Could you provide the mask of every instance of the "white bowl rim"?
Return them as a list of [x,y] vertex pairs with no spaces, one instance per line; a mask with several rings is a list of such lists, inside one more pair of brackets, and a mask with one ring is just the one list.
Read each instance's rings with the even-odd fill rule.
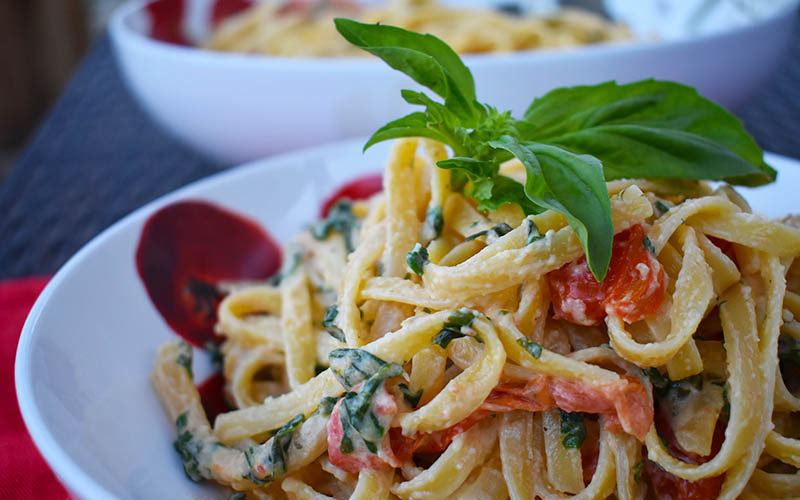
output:
[[[35,302],[24,323],[16,352],[14,372],[16,395],[23,420],[32,439],[46,461],[66,487],[83,499],[102,500],[120,500],[83,470],[59,444],[45,423],[36,405],[33,395],[26,385],[32,378],[32,358],[35,328],[39,317],[47,306],[54,292],[81,262],[90,257],[96,248],[115,236],[119,229],[153,212],[158,208],[174,201],[186,198],[188,193],[217,182],[221,178],[247,177],[251,170],[260,169],[269,170],[281,167],[285,163],[301,160],[307,156],[334,149],[359,148],[365,141],[365,137],[330,143],[257,160],[224,170],[193,182],[155,199],[132,212],[111,225],[93,238],[65,263],[47,284]],[[800,165],[800,160],[764,151],[765,160],[775,159]]]
[[[288,57],[257,54],[216,51],[193,46],[187,46],[161,41],[137,32],[128,25],[127,18],[155,0],[130,0],[113,11],[109,24],[112,37],[120,43],[136,45],[145,50],[160,51],[167,55],[224,66],[237,65],[284,71],[319,69],[343,71],[385,69],[385,64],[372,58],[345,57],[337,58]],[[734,37],[746,32],[755,31],[788,17],[800,7],[800,0],[795,0],[770,15],[747,24],[728,29],[695,36],[670,40],[640,40],[633,43],[613,42],[566,48],[548,48],[504,53],[482,54],[468,54],[461,57],[469,67],[488,67],[513,61],[524,63],[529,61],[580,60],[602,54],[613,56],[623,54],[638,54],[645,51],[678,49],[697,44]]]

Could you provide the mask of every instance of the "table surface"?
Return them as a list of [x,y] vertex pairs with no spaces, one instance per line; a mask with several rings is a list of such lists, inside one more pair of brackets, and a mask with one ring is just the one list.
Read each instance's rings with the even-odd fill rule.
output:
[[[113,58],[108,35],[99,38],[66,89],[0,188],[0,278],[51,274],[91,238],[122,217],[153,199],[193,181],[217,172],[228,166],[194,152],[160,130],[142,111],[125,88]],[[800,18],[787,51],[773,76],[738,113],[747,128],[765,150],[800,158]]]

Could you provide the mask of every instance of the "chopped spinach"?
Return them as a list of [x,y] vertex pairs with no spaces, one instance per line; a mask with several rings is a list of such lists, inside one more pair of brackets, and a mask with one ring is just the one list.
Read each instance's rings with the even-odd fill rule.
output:
[[385,363],[371,376],[367,379],[359,392],[347,392],[340,407],[340,418],[343,430],[343,436],[340,445],[340,451],[345,454],[350,453],[356,448],[353,439],[360,438],[371,453],[377,453],[377,447],[376,443],[380,443],[387,430],[381,424],[378,418],[370,409],[373,397],[387,379],[401,376],[404,372],[401,366],[396,363]]
[[343,331],[335,324],[335,320],[338,315],[338,307],[334,304],[327,308],[325,315],[322,321],[322,325],[332,337],[341,342],[347,342]]
[[539,359],[542,353],[542,348],[539,344],[528,339],[524,337],[517,339],[517,343],[536,359]]
[[179,341],[178,346],[179,352],[176,358],[176,363],[186,369],[190,379],[194,378],[193,377],[192,365],[193,357],[193,351],[191,346],[187,343],[183,341]]
[[429,209],[426,215],[425,225],[423,229],[423,233],[429,241],[438,238],[441,234],[444,226],[443,211],[442,206],[438,205]]
[[326,218],[315,223],[311,228],[311,233],[317,240],[325,240],[333,230],[337,231],[344,237],[346,249],[348,253],[353,251],[354,247],[352,239],[352,231],[358,227],[358,220],[352,212],[352,204],[350,200],[346,199],[341,199],[331,208]]
[[645,235],[643,239],[643,245],[648,252],[653,256],[657,256],[655,247],[651,240],[650,240],[648,236]]
[[303,259],[302,253],[299,251],[295,251],[290,254],[289,259],[283,261],[283,263],[280,269],[277,273],[267,280],[267,283],[272,286],[279,286],[284,279],[294,273],[299,267]]
[[583,413],[579,412],[567,412],[560,409],[562,443],[565,448],[570,449],[576,449],[581,447],[587,435],[587,430],[584,421]]
[[462,331],[462,327],[467,327],[471,325],[475,318],[474,312],[462,308],[452,313],[444,324],[442,330],[434,336],[433,343],[443,348],[447,348],[450,342],[455,339],[467,336]]
[[491,237],[495,239],[501,237],[510,232],[513,228],[505,223],[501,223],[487,230],[481,231],[466,237],[465,241],[469,241],[473,240],[482,236],[487,236],[487,239]]
[[658,217],[662,216],[670,210],[670,208],[661,201],[656,199],[655,203],[655,207],[656,211]]
[[656,367],[651,367],[643,370],[644,373],[649,379],[654,388],[659,389],[665,389],[669,386],[672,381],[667,377],[661,373]]
[[211,479],[210,471],[202,471],[198,457],[204,448],[204,443],[199,439],[187,428],[188,422],[188,412],[184,412],[178,416],[175,423],[179,435],[173,444],[175,449],[179,455],[186,474],[191,480],[197,482],[203,479]]
[[526,219],[527,229],[526,245],[529,245],[545,237],[541,234],[534,221],[530,219]]
[[429,262],[429,257],[427,249],[421,243],[417,243],[414,247],[411,252],[408,252],[406,260],[409,268],[415,273],[420,276],[422,276],[424,272],[424,265]]
[[375,375],[381,368],[388,363],[364,350],[351,348],[335,349],[329,355],[329,361],[331,369],[339,382],[348,390],[350,390],[357,385]]
[[323,397],[319,404],[318,409],[321,415],[325,416],[329,416],[332,412],[334,407],[339,400],[343,396],[335,397],[325,396],[327,397]]
[[417,392],[412,392],[408,385],[400,383],[398,387],[402,393],[405,400],[412,408],[416,408],[423,393],[423,389],[419,389]]

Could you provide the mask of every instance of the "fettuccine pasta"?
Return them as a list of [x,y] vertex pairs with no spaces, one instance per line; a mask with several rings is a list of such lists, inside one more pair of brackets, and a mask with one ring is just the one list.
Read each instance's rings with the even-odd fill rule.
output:
[[432,33],[444,40],[459,53],[505,52],[552,47],[563,47],[628,39],[632,36],[625,26],[608,21],[588,11],[573,8],[562,10],[547,16],[522,16],[485,9],[463,8],[442,5],[433,0],[393,0],[377,7],[361,7],[347,0],[266,0],[223,22],[203,46],[214,50],[255,53],[294,57],[348,57],[364,55],[337,35],[331,20],[339,15],[372,23],[379,22],[425,33]]
[[[611,264],[605,281],[597,283],[589,271],[579,239],[562,215],[549,211],[527,217],[515,206],[481,213],[472,201],[450,188],[449,173],[434,166],[448,154],[438,142],[403,138],[392,147],[382,192],[367,200],[340,200],[328,215],[290,242],[281,275],[267,283],[233,284],[218,310],[216,331],[226,340],[221,348],[228,403],[235,408],[209,423],[192,380],[189,345],[171,342],[159,351],[152,380],[179,437],[175,444],[190,479],[215,481],[236,491],[237,499],[385,499],[506,498],[519,499],[784,498],[800,496],[800,381],[792,361],[800,352],[800,234],[792,224],[756,216],[732,189],[695,182],[691,191],[677,194],[666,181],[616,181],[608,183],[615,234]],[[525,173],[514,159],[500,170],[518,178]]]

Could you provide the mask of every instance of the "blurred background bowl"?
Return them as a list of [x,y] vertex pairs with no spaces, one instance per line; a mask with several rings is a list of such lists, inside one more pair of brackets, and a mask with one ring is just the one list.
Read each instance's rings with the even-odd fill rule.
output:
[[[135,0],[120,7],[111,18],[110,30],[116,55],[128,86],[144,108],[163,128],[197,149],[223,162],[238,163],[277,153],[344,138],[367,135],[386,122],[406,114],[411,108],[399,96],[401,88],[416,88],[408,78],[375,59],[340,58],[336,59],[291,58],[212,51],[165,41],[199,42],[209,35],[215,23],[249,3],[244,0]],[[556,87],[616,80],[622,83],[647,78],[675,80],[696,87],[700,93],[731,109],[740,104],[769,76],[788,41],[798,0],[776,0],[771,2],[710,0],[607,0],[603,2],[582,2],[628,25],[637,38],[630,42],[507,53],[468,55],[463,58],[475,76],[479,100],[520,115],[534,98]],[[540,5],[554,2],[527,2]]]

